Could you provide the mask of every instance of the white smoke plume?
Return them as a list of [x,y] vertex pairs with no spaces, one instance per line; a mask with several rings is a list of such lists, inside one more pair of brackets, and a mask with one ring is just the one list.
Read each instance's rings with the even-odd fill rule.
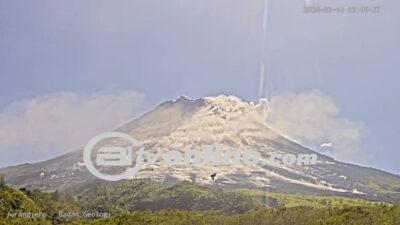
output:
[[332,148],[333,146],[334,145],[330,142],[328,143],[323,143],[320,145],[320,149],[327,148]]
[[327,154],[326,155],[332,156],[333,144],[330,142],[326,143],[322,143],[319,148],[319,152],[323,154]]
[[7,157],[1,157],[0,166],[20,162],[41,160],[64,153],[70,149],[78,147],[83,144],[94,135],[114,128],[118,125],[126,121],[139,113],[144,95],[138,93],[129,91],[120,91],[111,93],[98,93],[86,94],[71,92],[59,92],[17,101],[12,103],[4,108],[0,113],[0,154]]
[[342,117],[338,106],[333,99],[325,95],[318,91],[309,91],[297,94],[288,93],[273,97],[270,102],[271,108],[267,120],[267,122],[272,128],[296,141],[315,149],[319,149],[320,143],[329,143],[332,148],[332,153],[335,158],[346,161],[351,160],[360,162],[364,159],[359,155],[360,151],[359,143],[366,129],[365,125],[359,122],[355,122]]

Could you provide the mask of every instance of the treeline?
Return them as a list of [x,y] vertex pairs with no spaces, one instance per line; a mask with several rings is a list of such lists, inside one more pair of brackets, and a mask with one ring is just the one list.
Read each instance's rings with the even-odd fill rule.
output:
[[[4,185],[0,185],[0,224],[61,224],[66,222],[67,220],[59,217],[59,211],[77,211],[81,210],[78,202],[70,195],[66,193],[53,192],[51,193],[45,193],[38,190],[28,190],[23,188],[18,190],[3,184]],[[45,215],[43,216],[36,216],[38,215]]]
[[131,181],[124,181],[112,183],[100,181],[93,183],[78,185],[67,191],[78,197],[81,207],[86,210],[93,210],[101,212],[121,213],[122,212],[138,210],[149,210],[154,211],[166,209],[174,209],[200,211],[209,210],[217,210],[229,214],[234,214],[241,213],[266,206],[273,206],[274,200],[267,197],[261,199],[236,191],[208,187],[186,181],[182,182],[170,187],[163,187],[160,183],[149,180],[135,180]]
[[[271,224],[278,225],[337,225],[341,224],[366,225],[400,225],[400,206],[389,204],[341,197],[325,196],[312,196],[293,194],[274,193],[252,190],[226,190],[218,188],[207,187],[189,182],[183,182],[170,187],[164,187],[159,183],[147,180],[135,180],[109,183],[101,181],[81,184],[63,192],[44,193],[38,190],[17,189],[9,187],[3,183],[0,187],[0,224],[106,224],[187,225],[267,225]],[[78,213],[87,212],[110,213],[110,218],[94,218],[88,219],[81,216],[63,217],[58,212],[65,212]],[[46,214],[44,217],[22,218],[15,215],[22,212]]]
[[[271,208],[267,208],[234,215],[226,215],[220,212],[204,211],[200,211],[164,210],[155,212],[147,211],[137,211],[126,213],[122,213],[113,217],[98,219],[75,219],[61,224],[86,225],[120,225],[124,224],[135,225],[400,225],[400,206],[377,205],[366,207],[350,207],[340,208],[318,209],[306,207],[286,208],[281,208],[275,209]],[[36,224],[57,224],[57,222],[48,220],[29,220],[4,218],[0,223],[6,225],[19,224],[23,225]]]
[[286,208],[280,208],[276,209],[270,208],[247,212],[243,214],[233,215],[225,215],[221,213],[215,212],[181,211],[177,210],[152,212],[147,211],[143,212],[135,212],[123,214],[110,218],[91,220],[78,220],[71,222],[71,224],[80,225],[86,224],[91,225],[113,224],[148,225],[400,225],[400,206],[377,205],[376,206],[362,207],[353,206],[353,207],[338,208],[318,209],[306,207]]

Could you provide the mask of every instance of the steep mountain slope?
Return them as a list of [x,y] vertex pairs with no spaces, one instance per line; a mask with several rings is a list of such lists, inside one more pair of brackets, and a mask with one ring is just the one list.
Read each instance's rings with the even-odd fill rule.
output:
[[[181,150],[198,147],[202,148],[209,144],[221,144],[241,151],[257,150],[265,159],[273,153],[309,154],[317,154],[313,151],[304,147],[273,131],[264,121],[268,107],[268,103],[262,100],[257,104],[246,102],[232,96],[219,96],[192,100],[182,97],[175,101],[167,101],[151,111],[115,130],[126,133],[143,142],[144,147],[155,151],[176,149]],[[219,187],[236,188],[242,187],[263,189],[278,192],[315,193],[335,195],[355,196],[390,201],[400,201],[400,177],[383,171],[339,162],[327,156],[319,154],[317,165],[295,165],[291,166],[277,165],[272,165],[264,161],[259,165],[191,166],[168,166],[162,163],[146,167],[137,174],[135,178],[149,178],[162,182],[167,185],[183,180],[187,180],[208,185],[215,185]],[[95,179],[86,169],[82,163],[82,149],[75,151],[48,161],[32,164],[27,164],[0,169],[0,173],[6,174],[8,183],[20,186],[38,187],[44,190],[50,190],[63,189],[75,184],[90,180]],[[214,182],[209,176],[213,173],[218,173],[217,178]],[[39,175],[44,172],[43,180]]]

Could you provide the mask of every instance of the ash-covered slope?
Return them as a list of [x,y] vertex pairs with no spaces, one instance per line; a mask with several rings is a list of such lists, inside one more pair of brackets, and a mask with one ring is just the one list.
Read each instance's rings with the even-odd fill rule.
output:
[[[204,146],[210,144],[221,144],[235,149],[248,150],[258,150],[264,158],[273,153],[312,154],[316,153],[276,133],[265,123],[268,107],[268,103],[262,99],[259,103],[250,103],[233,96],[219,96],[192,100],[182,97],[175,101],[167,101],[153,110],[117,129],[116,131],[127,133],[144,143],[146,149],[160,150],[165,149],[185,149]],[[169,184],[181,180],[189,180],[199,183],[231,188],[243,187],[260,188],[280,192],[292,192],[343,195],[354,195],[365,198],[370,198],[391,201],[400,201],[400,177],[383,171],[339,162],[329,157],[318,154],[318,161],[316,165],[287,166],[264,163],[252,166],[246,165],[212,166],[176,166],[170,167],[161,163],[147,167],[139,172],[135,178],[148,178]],[[82,164],[82,149],[70,153],[48,161],[32,164],[27,164],[1,169],[0,173],[6,173],[8,183],[20,186],[32,186],[47,190],[62,189],[80,182],[95,179]],[[218,173],[216,181],[209,179],[212,173]],[[45,173],[42,180],[40,173]]]

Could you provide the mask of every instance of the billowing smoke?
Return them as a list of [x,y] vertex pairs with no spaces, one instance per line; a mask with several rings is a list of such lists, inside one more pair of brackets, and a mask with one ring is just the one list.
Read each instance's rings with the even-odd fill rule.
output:
[[330,156],[332,155],[333,146],[334,145],[330,142],[326,143],[322,143],[319,148],[319,152]]
[[119,92],[107,93],[103,92],[87,94],[72,92],[59,92],[26,99],[14,102],[4,108],[0,113],[0,154],[7,157],[1,157],[0,161],[0,165],[31,161],[43,160],[66,152],[83,144],[89,139],[98,133],[106,131],[130,119],[140,113],[141,106],[143,95],[132,91],[117,91]]
[[325,95],[318,91],[310,91],[297,94],[288,93],[273,97],[270,103],[271,107],[267,119],[269,126],[284,135],[302,144],[317,150],[321,147],[325,148],[329,147],[334,157],[341,160],[349,160],[361,162],[362,158],[359,154],[360,149],[359,144],[365,130],[365,127],[363,123],[352,121],[341,116],[339,108],[333,99]]

